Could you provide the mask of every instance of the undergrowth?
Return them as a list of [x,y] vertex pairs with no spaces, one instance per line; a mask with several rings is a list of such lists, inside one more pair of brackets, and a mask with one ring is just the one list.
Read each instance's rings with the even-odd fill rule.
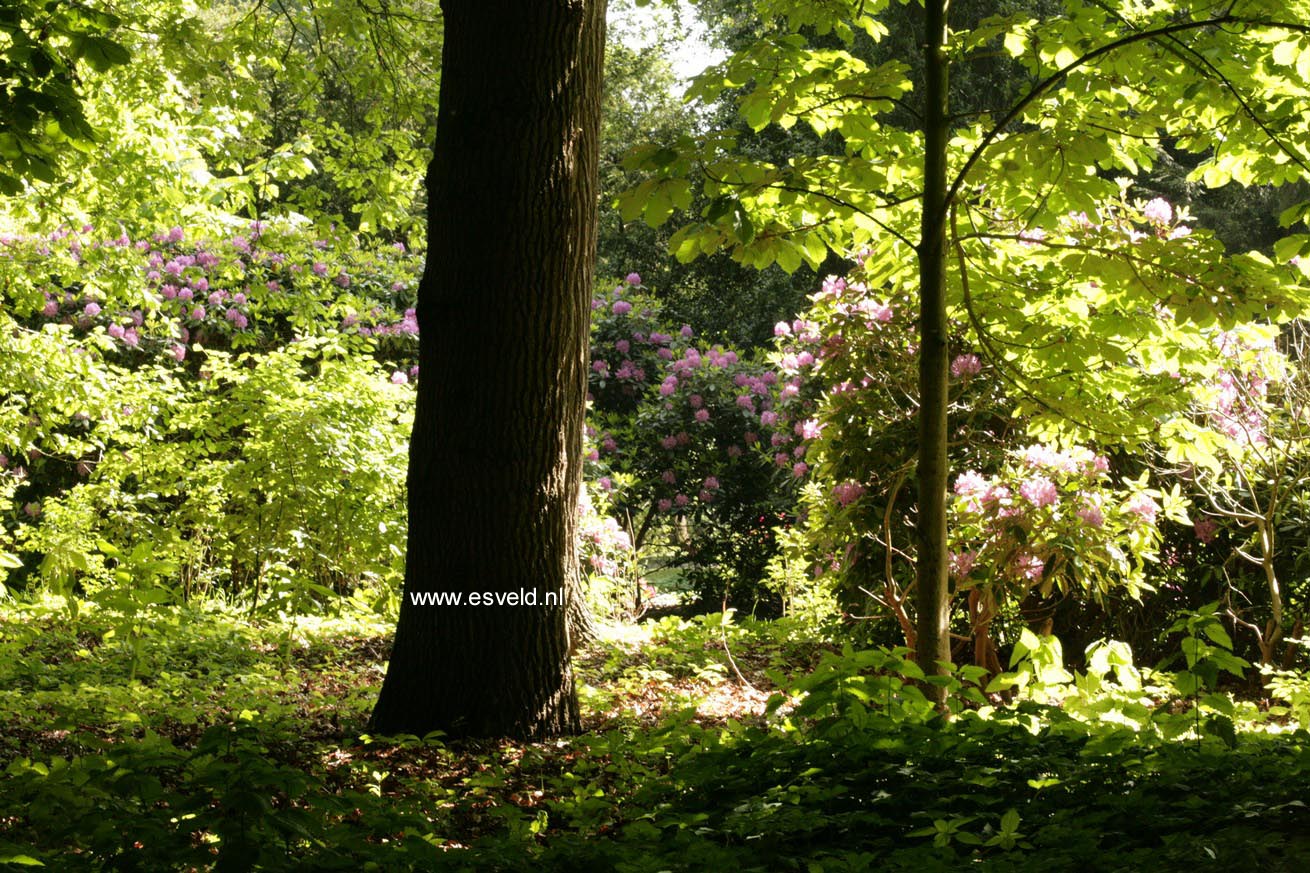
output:
[[150,614],[136,623],[144,646],[117,635],[122,616],[86,609],[75,620],[49,602],[3,607],[0,627],[0,867],[64,870],[692,870],[1024,870],[1071,871],[1303,869],[1310,858],[1310,759],[1304,720],[1310,686],[1296,673],[1272,677],[1282,700],[1235,700],[1219,687],[1222,671],[1242,672],[1204,612],[1173,628],[1186,668],[1172,675],[1139,668],[1123,644],[1104,644],[1087,653],[1088,673],[1068,674],[1056,640],[1025,634],[1008,674],[988,680],[970,668],[949,679],[953,713],[937,713],[913,682],[920,674],[903,650],[855,651],[807,641],[794,625],[705,617],[616,628],[578,660],[586,733],[539,744],[371,737],[365,728],[388,648],[387,621],[360,611],[331,619],[273,618],[254,622],[211,604]]

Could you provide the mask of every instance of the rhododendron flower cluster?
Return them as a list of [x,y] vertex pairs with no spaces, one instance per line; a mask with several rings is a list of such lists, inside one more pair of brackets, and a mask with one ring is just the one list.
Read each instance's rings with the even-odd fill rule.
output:
[[1212,382],[1198,386],[1194,391],[1199,414],[1208,425],[1229,439],[1229,454],[1240,456],[1268,445],[1269,389],[1279,386],[1288,375],[1287,361],[1275,344],[1275,332],[1269,328],[1252,328],[1241,332],[1225,331],[1215,334],[1214,345],[1226,361],[1225,366],[1217,372]]
[[[421,270],[421,260],[400,249],[359,250],[350,239],[309,240],[297,233],[270,233],[257,221],[243,231],[225,237],[174,228],[134,240],[124,232],[107,239],[90,226],[60,229],[46,237],[13,239],[9,256],[27,258],[35,275],[54,276],[96,273],[95,291],[76,283],[64,289],[53,278],[37,284],[30,316],[67,324],[84,333],[102,333],[124,351],[184,363],[191,343],[211,348],[265,347],[326,326],[315,314],[330,307],[343,311],[339,330],[365,337],[398,337],[378,353],[385,362],[410,367],[416,355],[417,318],[413,307],[395,307]],[[341,262],[329,268],[327,250]]]
[[[593,300],[591,358],[589,373],[589,420],[601,443],[585,474],[590,481],[609,475],[616,483],[612,497],[617,514],[629,524],[637,550],[644,546],[644,537],[670,524],[697,524],[696,543],[681,560],[698,567],[711,554],[750,554],[750,558],[717,565],[715,572],[732,575],[751,562],[763,563],[772,549],[742,545],[744,537],[769,542],[768,528],[789,500],[790,483],[805,472],[806,440],[820,434],[800,390],[816,359],[812,350],[800,349],[790,372],[781,372],[763,360],[751,360],[732,347],[700,340],[692,326],[665,323],[660,302],[631,275],[621,284],[604,286]],[[814,342],[818,337],[807,324],[786,325]]]
[[1021,593],[1034,586],[1090,589],[1101,593],[1120,581],[1141,585],[1142,561],[1150,557],[1160,539],[1156,524],[1160,506],[1152,492],[1136,486],[1125,494],[1110,481],[1108,460],[1087,448],[1035,444],[1012,452],[1009,461],[990,477],[973,470],[962,471],[954,480],[950,523],[953,554],[970,556],[970,560],[953,560],[951,572],[958,586],[991,585]]

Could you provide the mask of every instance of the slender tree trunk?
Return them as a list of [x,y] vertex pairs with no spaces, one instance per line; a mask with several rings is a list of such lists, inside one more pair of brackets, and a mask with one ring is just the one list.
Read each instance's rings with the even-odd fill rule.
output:
[[1276,551],[1274,526],[1270,520],[1266,519],[1256,523],[1261,545],[1261,566],[1266,578],[1267,585],[1271,598],[1271,618],[1267,623],[1263,637],[1260,643],[1262,664],[1272,665],[1275,653],[1283,638],[1284,626],[1284,608],[1280,584],[1274,563]]
[[[595,244],[599,116],[604,22],[604,0],[540,0],[531,4],[494,0],[442,0],[445,28],[437,138],[428,176],[428,253],[419,292],[420,376],[408,480],[409,535],[404,596],[392,656],[371,725],[378,732],[535,738],[578,730],[579,716],[569,653],[565,595],[576,588],[576,504],[580,480],[589,314]],[[483,594],[535,597],[536,605],[471,605],[471,596]],[[420,605],[412,598],[425,593],[461,597],[461,605]]]
[[[924,185],[921,237],[918,253],[920,270],[920,398],[919,419],[917,565],[917,635],[916,660],[928,676],[943,672],[936,664],[950,660],[949,613],[946,536],[948,365],[948,327],[946,311],[946,159],[948,139],[948,62],[945,55],[947,0],[925,0],[925,94],[922,111],[925,138]],[[926,691],[940,703],[944,701],[945,690],[929,684]]]

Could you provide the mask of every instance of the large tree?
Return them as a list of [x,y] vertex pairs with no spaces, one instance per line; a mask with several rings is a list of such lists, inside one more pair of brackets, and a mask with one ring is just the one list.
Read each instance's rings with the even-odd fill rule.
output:
[[[424,734],[438,729],[452,736],[543,736],[577,730],[578,714],[565,609],[558,604],[576,579],[575,527],[586,385],[586,350],[595,243],[598,143],[604,24],[604,0],[555,0],[529,4],[482,0],[442,0],[445,30],[436,142],[428,177],[428,256],[419,292],[420,376],[408,482],[410,523],[405,589],[391,662],[372,720],[376,731]],[[473,605],[472,597],[518,595],[523,592],[538,605]],[[461,605],[421,605],[416,594],[459,595]]]

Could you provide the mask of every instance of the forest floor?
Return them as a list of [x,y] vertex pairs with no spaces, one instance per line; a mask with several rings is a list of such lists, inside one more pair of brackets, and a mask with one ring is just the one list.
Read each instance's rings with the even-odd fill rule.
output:
[[468,742],[370,737],[366,720],[383,675],[391,622],[364,614],[251,620],[224,609],[195,607],[132,617],[89,611],[74,617],[48,603],[0,612],[0,870],[38,864],[54,870],[531,869],[699,870],[726,864],[757,870],[1030,870],[1232,869],[1237,861],[1269,871],[1305,869],[1310,860],[1310,739],[1305,732],[1238,730],[1230,743],[1208,735],[1165,742],[1095,727],[1034,704],[1007,717],[940,719],[917,709],[898,681],[884,706],[868,699],[879,664],[813,641],[789,624],[675,618],[611,628],[577,660],[585,733],[545,743]]

